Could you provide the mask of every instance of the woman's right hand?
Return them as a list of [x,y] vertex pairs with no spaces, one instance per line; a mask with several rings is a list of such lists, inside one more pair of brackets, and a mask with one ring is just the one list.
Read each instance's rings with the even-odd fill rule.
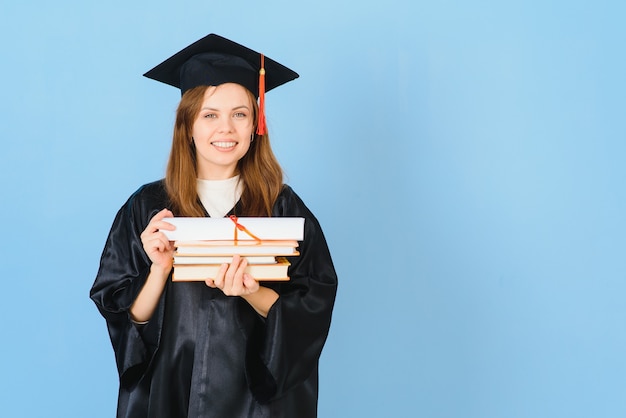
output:
[[149,273],[143,286],[130,308],[130,315],[132,320],[138,323],[143,323],[150,320],[158,303],[168,277],[173,265],[174,243],[169,240],[161,230],[175,230],[175,226],[162,220],[166,217],[173,217],[173,213],[167,209],[163,209],[154,216],[141,234],[142,243],[144,250],[152,262]]
[[169,273],[173,265],[174,243],[168,239],[162,230],[175,230],[175,226],[162,220],[167,217],[173,217],[173,213],[167,209],[163,209],[153,217],[141,235],[142,244],[145,252],[153,263],[152,268],[158,268],[165,272]]

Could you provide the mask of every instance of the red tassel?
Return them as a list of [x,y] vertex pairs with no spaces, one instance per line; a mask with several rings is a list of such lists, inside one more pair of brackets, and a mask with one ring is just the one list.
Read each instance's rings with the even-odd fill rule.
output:
[[265,116],[265,76],[264,59],[264,55],[260,53],[261,59],[261,64],[259,74],[259,112],[257,130],[257,135],[263,135],[267,133],[266,123]]

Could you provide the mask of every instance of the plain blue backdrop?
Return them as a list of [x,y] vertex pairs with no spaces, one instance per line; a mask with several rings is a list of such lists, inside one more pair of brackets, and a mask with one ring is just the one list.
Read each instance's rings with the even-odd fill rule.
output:
[[626,117],[625,8],[620,0],[426,1],[419,0],[290,2],[284,1],[1,1],[0,12],[2,150],[0,154],[2,296],[0,304],[0,403],[3,417],[105,418],[114,416],[117,386],[116,368],[104,322],[88,297],[106,236],[116,211],[136,188],[163,175],[179,91],[140,76],[172,53],[212,31],[263,52],[301,73],[299,79],[267,95],[268,123],[274,147],[291,184],[318,217],[325,230],[341,281],[331,332],[321,360],[320,417],[532,418],[626,417],[626,221]]

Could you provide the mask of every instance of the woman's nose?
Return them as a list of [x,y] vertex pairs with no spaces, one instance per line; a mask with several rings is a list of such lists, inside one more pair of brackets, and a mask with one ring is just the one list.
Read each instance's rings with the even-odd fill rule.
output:
[[233,123],[231,119],[229,118],[221,118],[219,124],[219,131],[222,132],[231,132],[233,129]]

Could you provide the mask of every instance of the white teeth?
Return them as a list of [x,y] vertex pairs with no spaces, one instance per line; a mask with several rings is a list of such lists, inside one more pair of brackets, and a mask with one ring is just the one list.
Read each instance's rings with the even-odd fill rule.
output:
[[234,147],[237,144],[234,142],[213,142],[212,144],[217,147],[224,148]]

